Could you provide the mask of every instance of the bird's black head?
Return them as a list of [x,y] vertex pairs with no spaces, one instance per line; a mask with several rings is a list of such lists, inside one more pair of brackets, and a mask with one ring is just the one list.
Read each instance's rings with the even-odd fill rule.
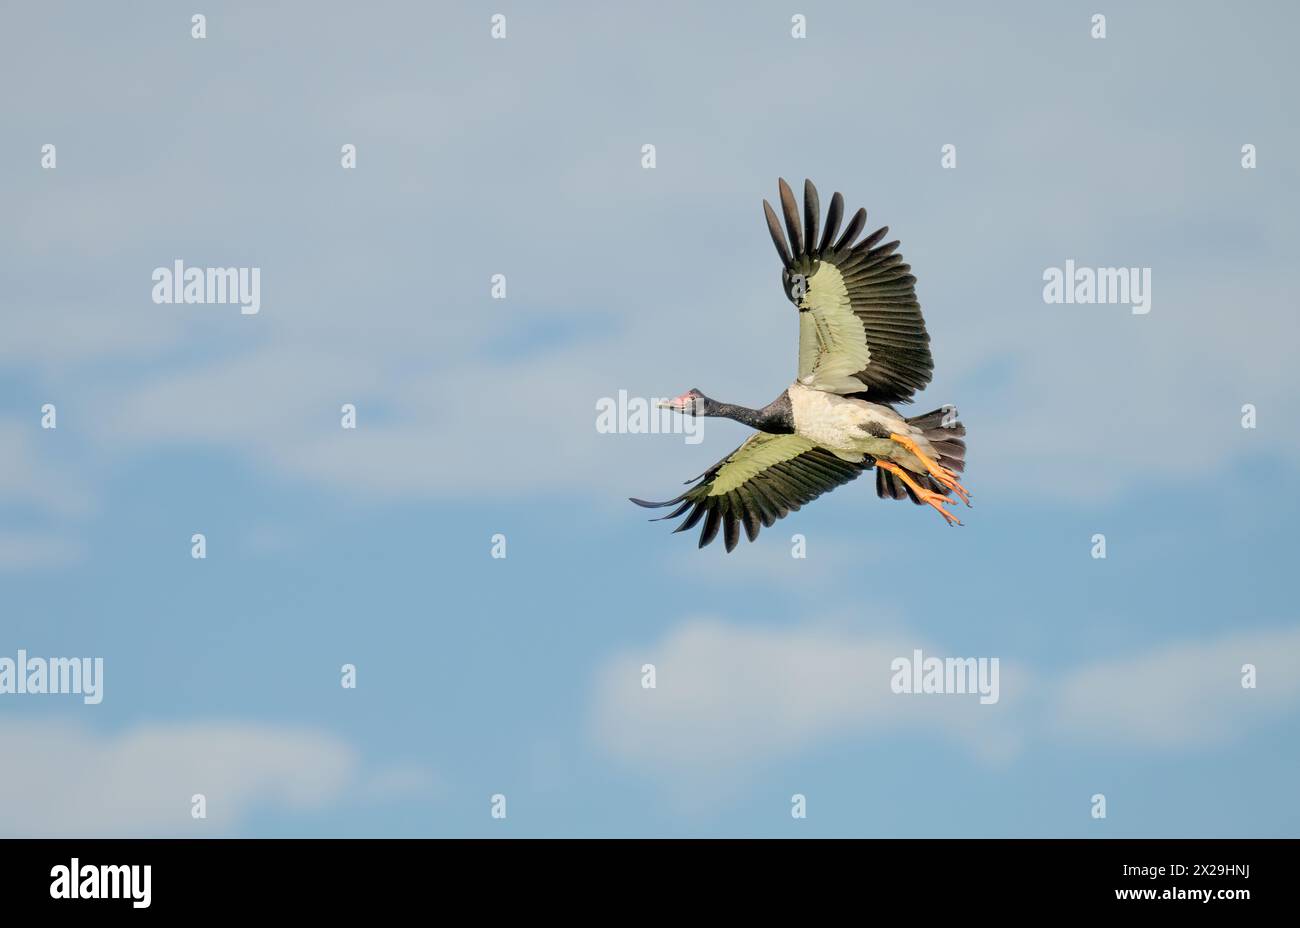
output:
[[659,403],[660,408],[673,409],[684,414],[693,416],[708,415],[714,401],[707,397],[698,388],[692,388],[678,397]]

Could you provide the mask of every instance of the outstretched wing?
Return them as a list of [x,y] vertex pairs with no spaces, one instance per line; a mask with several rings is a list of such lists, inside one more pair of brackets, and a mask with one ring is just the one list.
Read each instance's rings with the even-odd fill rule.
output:
[[789,244],[773,207],[764,199],[764,211],[771,236],[784,265],[783,281],[787,296],[800,310],[798,381],[813,388],[844,395],[858,394],[874,402],[910,402],[913,394],[930,382],[933,367],[928,336],[915,293],[915,278],[897,250],[899,241],[879,244],[889,230],[886,226],[856,242],[866,223],[866,209],[859,209],[836,240],[844,210],[843,196],[835,192],[827,212],[825,228],[818,242],[820,207],[816,188],[809,180],[804,183],[804,225],[789,185],[781,178],[779,190]]
[[756,539],[761,526],[768,526],[833,488],[852,480],[875,463],[869,456],[861,463],[849,463],[803,437],[791,434],[755,433],[736,450],[704,473],[686,493],[664,502],[631,501],[646,508],[659,508],[680,504],[662,520],[687,515],[674,532],[688,531],[703,520],[699,548],[711,543],[722,528],[726,550],[733,551],[739,539],[739,530],[742,525],[750,541]]

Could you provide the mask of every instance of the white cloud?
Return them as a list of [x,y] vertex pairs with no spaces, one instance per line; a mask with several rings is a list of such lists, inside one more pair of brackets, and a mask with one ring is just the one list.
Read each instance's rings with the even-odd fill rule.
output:
[[[607,753],[628,765],[663,776],[670,783],[706,784],[739,775],[752,765],[797,754],[817,744],[909,732],[956,740],[988,762],[1014,758],[1025,741],[1061,737],[1166,748],[1185,748],[1220,740],[1300,708],[1300,628],[1244,633],[1212,642],[1168,646],[1136,657],[1095,663],[1056,680],[1002,656],[1000,664],[1001,699],[996,705],[980,706],[976,697],[957,695],[909,696],[890,692],[890,661],[920,648],[927,657],[1001,657],[994,654],[958,654],[896,632],[869,635],[842,627],[757,628],[706,619],[686,621],[657,643],[611,656],[597,669],[592,732]],[[1259,689],[1245,691],[1239,683],[1244,662],[1258,666]],[[657,688],[641,688],[641,666],[655,664]]]
[[45,430],[40,427],[40,411],[38,406],[32,410],[30,419],[26,424],[13,418],[0,420],[0,459],[4,465],[0,470],[0,504],[20,505],[54,516],[82,516],[92,509],[92,497],[81,474],[57,461],[58,449],[68,443],[64,429]]
[[[0,762],[0,833],[14,836],[191,835],[230,833],[262,805],[309,813],[357,794],[392,798],[429,784],[411,769],[401,768],[364,775],[357,750],[334,735],[299,727],[233,722],[140,725],[116,735],[98,735],[77,724],[0,719],[0,742],[5,745],[5,759]],[[191,818],[191,797],[199,792],[207,798],[207,821]]]
[[[95,400],[87,417],[101,446],[142,451],[176,444],[238,450],[250,460],[290,479],[306,478],[321,485],[383,498],[406,494],[420,498],[458,497],[475,490],[501,496],[598,485],[624,509],[624,496],[676,485],[734,447],[725,437],[704,451],[684,445],[679,435],[600,435],[596,429],[596,400],[640,379],[648,383],[652,361],[644,359],[618,377],[590,369],[582,346],[571,346],[546,357],[500,362],[471,357],[429,371],[426,364],[406,365],[382,351],[370,354],[267,345],[257,350],[157,377]],[[357,429],[340,428],[340,406],[347,401],[357,406]]]
[[[1055,705],[1055,730],[1067,736],[1107,742],[1125,742],[1166,747],[1212,746],[1300,706],[1300,631],[1299,627],[1245,632],[1213,640],[1174,644],[1139,656],[1095,663],[1070,674],[1061,682]],[[1257,688],[1242,688],[1242,665],[1249,663],[1257,666]]]
[[183,322],[175,315],[140,312],[130,305],[109,307],[100,302],[51,302],[31,300],[6,309],[5,338],[0,340],[0,359],[21,365],[48,366],[93,361],[100,358],[123,361],[154,357],[178,343],[182,339]]
[[[894,694],[891,689],[891,662],[920,648],[926,655],[992,657],[998,655],[955,655],[898,634],[882,638],[838,628],[749,628],[703,618],[684,623],[656,645],[615,655],[603,663],[596,677],[594,735],[612,755],[634,766],[660,771],[673,779],[705,779],[735,775],[756,762],[797,753],[808,745],[835,738],[872,738],[886,732],[922,730],[959,741],[987,761],[1005,760],[1016,752],[1019,740],[1012,714],[1020,684],[1013,667],[1002,661],[1000,702],[981,706],[976,696],[918,696]],[[657,688],[642,689],[640,668],[645,662],[656,665]]]
[[68,566],[81,560],[84,555],[84,546],[75,539],[46,532],[25,532],[0,530],[0,571],[38,569]]
[[[41,429],[39,408],[34,408],[27,422],[13,418],[0,420],[0,504],[0,508],[40,520],[41,524],[35,527],[7,527],[0,530],[0,571],[18,571],[64,567],[78,562],[85,556],[86,546],[67,526],[94,511],[95,502],[84,475],[59,457],[71,438],[66,431]],[[75,447],[83,447],[74,437]]]

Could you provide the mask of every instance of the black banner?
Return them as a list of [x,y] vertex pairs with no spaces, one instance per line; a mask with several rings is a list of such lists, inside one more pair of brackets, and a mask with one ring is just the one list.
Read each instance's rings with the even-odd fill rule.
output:
[[664,894],[696,894],[704,901],[741,910],[781,903],[845,898],[870,911],[969,905],[971,912],[1137,908],[1149,914],[1163,909],[1176,917],[1196,911],[1223,916],[1259,904],[1278,905],[1288,898],[1283,885],[1298,848],[1293,840],[807,840],[803,841],[633,840],[259,840],[231,839],[87,840],[53,839],[0,841],[0,890],[7,912],[216,914],[277,911],[321,914],[398,912],[412,905],[491,902],[494,907],[577,894],[586,901],[625,902],[631,915]]

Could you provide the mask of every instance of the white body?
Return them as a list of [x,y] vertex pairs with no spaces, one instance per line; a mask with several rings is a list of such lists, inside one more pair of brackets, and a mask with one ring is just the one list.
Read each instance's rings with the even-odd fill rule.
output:
[[937,454],[919,429],[909,426],[903,417],[888,407],[808,387],[796,382],[788,388],[794,422],[795,433],[827,448],[844,460],[860,462],[865,454],[895,462],[914,472],[925,473],[926,469],[920,460],[898,443],[886,437],[877,437],[870,432],[904,435],[913,439],[923,452],[935,458]]

